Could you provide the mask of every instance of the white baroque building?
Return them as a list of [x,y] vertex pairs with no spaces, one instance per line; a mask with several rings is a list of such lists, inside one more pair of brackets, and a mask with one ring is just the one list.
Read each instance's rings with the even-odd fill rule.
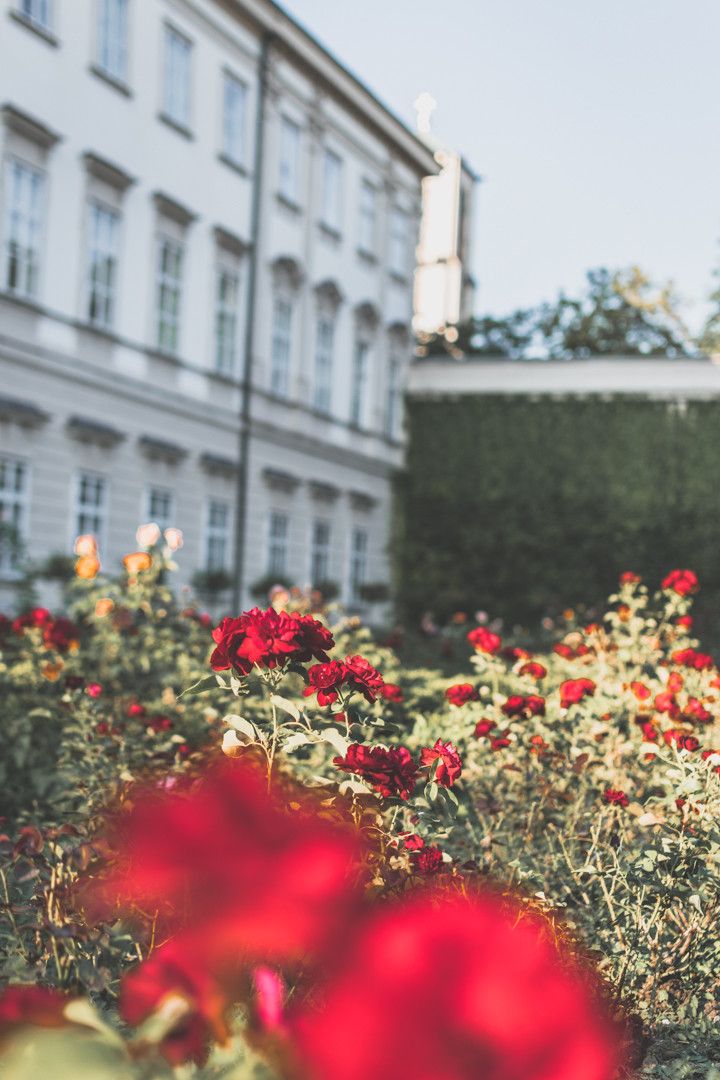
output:
[[[389,581],[388,541],[392,474],[403,463],[402,398],[410,358],[414,255],[421,213],[421,179],[439,170],[432,151],[271,0],[0,0],[0,516],[17,530],[33,563],[70,550],[77,533],[96,533],[104,566],[113,571],[133,545],[136,524],[151,520],[183,529],[182,582],[200,571],[226,570],[235,581],[235,603],[247,603],[254,583],[267,576],[302,584],[335,581],[345,602],[360,605],[364,586]],[[15,551],[6,541],[0,553],[0,602],[17,572]]]

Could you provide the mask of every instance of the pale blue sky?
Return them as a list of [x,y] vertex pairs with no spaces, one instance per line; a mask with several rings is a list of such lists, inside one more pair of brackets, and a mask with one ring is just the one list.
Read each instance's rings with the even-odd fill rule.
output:
[[685,314],[693,324],[701,320],[712,268],[720,259],[720,0],[334,0],[287,0],[284,6],[403,118],[414,125],[412,103],[420,90],[428,90],[439,103],[432,123],[437,136],[460,149],[484,179],[478,190],[474,266],[479,282],[476,309],[497,313],[554,296],[558,289],[577,290],[587,267],[638,264],[657,279],[673,279],[687,305]]

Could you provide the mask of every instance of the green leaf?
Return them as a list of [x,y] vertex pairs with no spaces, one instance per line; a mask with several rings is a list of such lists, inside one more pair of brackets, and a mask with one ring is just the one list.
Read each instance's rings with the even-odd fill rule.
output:
[[291,752],[301,747],[312,744],[314,740],[310,739],[305,731],[301,731],[291,735],[283,742],[282,747],[283,751],[287,753]]
[[255,726],[252,722],[238,715],[229,714],[223,718],[223,722],[246,739],[251,741],[255,741],[262,738]]
[[218,685],[218,680],[215,674],[211,674],[202,678],[197,682],[184,690],[177,697],[181,698],[188,695],[200,694],[209,689]]
[[299,721],[301,717],[300,711],[295,703],[274,693],[270,695],[270,700],[272,704],[292,717],[295,721]]

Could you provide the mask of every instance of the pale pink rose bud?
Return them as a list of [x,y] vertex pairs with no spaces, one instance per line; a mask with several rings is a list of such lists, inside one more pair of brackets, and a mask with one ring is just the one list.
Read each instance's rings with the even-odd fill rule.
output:
[[183,532],[178,528],[170,527],[165,529],[164,536],[166,543],[172,551],[178,551],[183,545]]
[[75,541],[74,548],[75,554],[80,557],[87,556],[96,556],[97,552],[97,544],[95,538],[92,534],[84,534],[78,536]]
[[161,531],[159,527],[155,522],[140,525],[136,532],[136,539],[138,546],[147,548],[155,545],[161,537]]

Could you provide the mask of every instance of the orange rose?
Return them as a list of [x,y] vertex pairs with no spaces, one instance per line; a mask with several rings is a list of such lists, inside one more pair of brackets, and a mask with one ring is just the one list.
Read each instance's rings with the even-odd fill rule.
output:
[[95,537],[91,534],[84,534],[78,536],[75,541],[74,548],[75,554],[81,557],[97,557],[97,545]]
[[105,597],[98,600],[95,606],[95,615],[98,617],[104,617],[114,608],[114,601],[110,598]]
[[100,562],[96,555],[87,554],[82,556],[76,561],[75,568],[75,572],[78,578],[90,580],[94,578],[97,574],[100,568]]
[[41,666],[41,673],[43,677],[49,681],[56,681],[59,677],[64,668],[64,662],[60,659],[55,662],[46,661]]
[[144,551],[137,551],[124,556],[123,563],[129,574],[136,574],[150,568],[152,564],[152,558],[148,552]]

